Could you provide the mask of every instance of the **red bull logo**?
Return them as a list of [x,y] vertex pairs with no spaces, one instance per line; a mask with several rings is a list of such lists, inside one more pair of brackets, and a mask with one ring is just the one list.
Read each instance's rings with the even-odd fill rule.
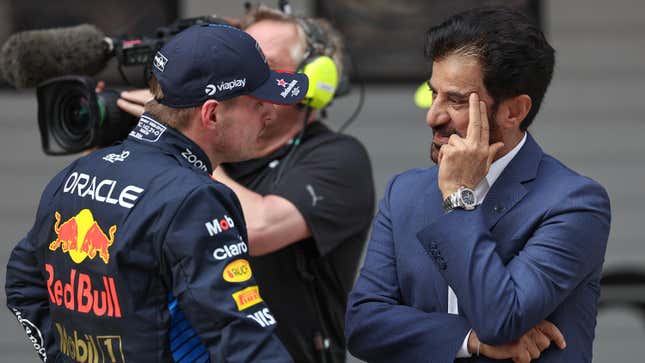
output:
[[59,212],[55,212],[55,221],[54,230],[57,235],[56,239],[49,244],[49,250],[54,251],[60,248],[64,253],[68,253],[73,261],[77,264],[83,262],[86,257],[93,259],[97,254],[106,265],[110,257],[108,249],[113,243],[116,230],[116,225],[111,226],[108,231],[109,238],[103,231],[93,217],[92,212],[88,209],[83,209],[79,213],[61,224],[61,216]]

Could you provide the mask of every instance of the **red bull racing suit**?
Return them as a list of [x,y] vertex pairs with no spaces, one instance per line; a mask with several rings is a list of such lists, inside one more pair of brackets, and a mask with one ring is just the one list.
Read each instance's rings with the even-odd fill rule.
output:
[[212,170],[209,160],[198,146],[176,130],[159,123],[145,113],[124,143],[97,151],[74,162],[55,177],[44,190],[33,227],[24,239],[14,248],[7,267],[6,283],[7,305],[15,315],[42,360],[73,362],[291,362],[285,349],[273,334],[275,320],[262,299],[248,262],[248,249],[245,224],[238,199],[228,188],[210,179]]

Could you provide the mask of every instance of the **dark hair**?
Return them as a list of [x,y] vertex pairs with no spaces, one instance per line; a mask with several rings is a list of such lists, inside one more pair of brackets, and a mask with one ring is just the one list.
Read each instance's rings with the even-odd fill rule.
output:
[[532,99],[532,107],[519,127],[525,131],[530,125],[538,112],[542,101],[552,77],[554,66],[554,50],[546,40],[541,30],[523,14],[510,8],[500,7],[486,7],[469,10],[453,16],[441,24],[428,30],[425,51],[426,57],[431,61],[438,61],[450,55],[457,54],[476,57],[482,69],[484,85],[497,104],[511,97],[526,94]]

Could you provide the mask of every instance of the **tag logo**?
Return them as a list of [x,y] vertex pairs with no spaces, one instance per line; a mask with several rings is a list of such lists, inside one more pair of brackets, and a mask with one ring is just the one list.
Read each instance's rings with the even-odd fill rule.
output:
[[113,163],[117,161],[124,161],[130,154],[130,152],[126,150],[127,151],[124,151],[120,154],[114,154],[116,153],[109,154],[103,157],[102,159],[108,162]]
[[166,129],[166,127],[149,117],[142,115],[136,127],[130,132],[129,136],[133,137],[140,140],[150,142],[157,142]]
[[232,294],[232,296],[236,303],[238,310],[241,311],[260,303],[263,302],[262,298],[260,297],[258,285],[255,286],[251,286]]
[[158,51],[155,56],[153,62],[154,67],[158,69],[161,72],[163,72],[168,61],[168,59],[162,54]]

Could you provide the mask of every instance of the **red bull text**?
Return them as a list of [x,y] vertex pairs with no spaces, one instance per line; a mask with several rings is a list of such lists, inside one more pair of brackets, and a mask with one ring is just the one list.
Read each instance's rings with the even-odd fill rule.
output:
[[97,289],[92,283],[90,275],[83,273],[78,273],[76,269],[71,268],[68,283],[55,279],[55,272],[54,267],[50,264],[45,264],[45,269],[48,274],[47,287],[51,303],[69,310],[85,314],[92,314],[98,317],[106,316],[116,318],[122,318],[118,296],[113,277],[101,276],[102,290]]

